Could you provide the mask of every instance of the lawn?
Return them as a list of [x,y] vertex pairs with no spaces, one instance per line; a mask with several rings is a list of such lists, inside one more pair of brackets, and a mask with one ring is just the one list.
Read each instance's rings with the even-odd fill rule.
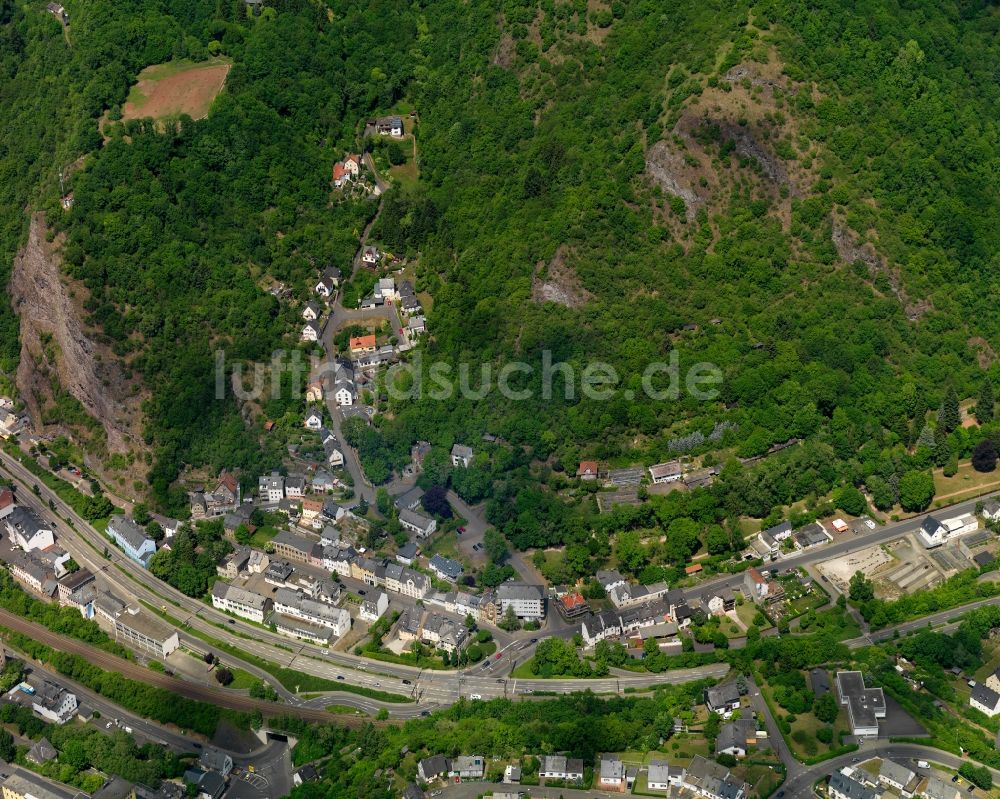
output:
[[953,477],[945,477],[941,468],[933,471],[935,490],[934,506],[949,505],[964,499],[985,493],[992,487],[1000,489],[1000,471],[981,473],[974,470],[969,462],[964,462],[959,465],[958,471]]
[[[737,604],[736,611],[738,618],[742,621],[744,625],[748,627],[753,624],[753,620],[758,611],[755,605],[745,601],[742,605]],[[764,630],[771,627],[770,622],[760,629]]]
[[738,770],[745,770],[744,780],[751,786],[752,796],[761,797],[769,796],[784,780],[784,774],[779,770],[765,765],[756,764],[743,767]]
[[[816,718],[811,712],[795,715],[795,720],[791,726],[791,732],[786,738],[795,755],[801,759],[812,757],[838,745],[839,736],[842,731],[849,734],[849,726],[846,709],[841,707],[837,718],[833,725],[834,731],[832,744],[821,743],[816,737],[816,732],[827,725]],[[783,717],[787,716],[787,711],[780,707],[774,699],[771,687],[765,684],[762,689],[767,700],[776,716]]]
[[236,690],[248,690],[254,684],[261,681],[256,677],[242,669],[226,665],[233,675],[233,682],[227,687]]
[[416,149],[415,137],[411,134],[407,134],[400,141],[400,145],[406,156],[406,163],[389,167],[388,174],[393,180],[399,183],[402,188],[406,189],[413,188],[419,182],[419,171],[417,162],[415,157]]
[[983,650],[984,664],[974,673],[973,678],[980,683],[985,683],[986,679],[1000,666],[1000,642],[985,641],[983,645]]
[[325,709],[332,714],[343,715],[367,715],[366,713],[356,708],[350,706],[339,704],[332,704],[325,706]]

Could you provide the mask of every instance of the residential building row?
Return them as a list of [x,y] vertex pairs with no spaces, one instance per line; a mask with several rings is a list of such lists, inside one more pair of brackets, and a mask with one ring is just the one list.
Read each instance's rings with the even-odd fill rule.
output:
[[[646,766],[648,790],[659,793],[678,789],[706,799],[744,799],[748,794],[748,785],[733,774],[729,768],[699,755],[694,757],[686,766],[672,765],[664,760],[654,759]],[[436,755],[419,760],[417,772],[419,783],[428,784],[446,780],[454,782],[483,780],[485,773],[485,758],[478,756],[464,756],[452,759]],[[593,786],[595,790],[613,793],[629,793],[633,788],[641,767],[625,763],[617,753],[602,753],[595,758]],[[570,786],[583,783],[585,776],[584,760],[561,754],[540,756],[538,777],[542,782],[556,781]],[[504,775],[504,783],[517,783],[520,779],[520,768],[509,766]]]
[[883,757],[876,768],[864,768],[860,765],[845,766],[830,775],[826,791],[830,799],[880,799],[884,796],[908,799],[919,796],[929,799],[962,799],[963,793],[961,786],[932,774],[925,776],[904,765]]

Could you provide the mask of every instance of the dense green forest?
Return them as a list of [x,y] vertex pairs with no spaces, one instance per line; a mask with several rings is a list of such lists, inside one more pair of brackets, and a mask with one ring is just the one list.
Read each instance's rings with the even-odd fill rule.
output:
[[[997,11],[986,2],[923,3],[766,0],[754,4],[614,2],[607,5],[537,0],[501,4],[274,1],[255,19],[241,2],[67,6],[73,23],[67,37],[51,14],[0,2],[2,259],[4,271],[24,229],[23,207],[37,204],[65,234],[68,270],[87,285],[90,318],[149,388],[146,438],[155,455],[149,477],[156,502],[176,509],[184,500],[174,481],[184,465],[241,468],[248,477],[277,463],[281,450],[250,436],[234,402],[215,402],[212,351],[224,346],[232,359],[258,360],[293,342],[295,311],[265,290],[278,280],[303,299],[319,266],[346,264],[374,204],[329,201],[329,164],[355,143],[360,122],[401,102],[419,110],[420,185],[390,192],[375,228],[375,239],[418,260],[418,288],[434,295],[426,360],[540,363],[543,351],[578,368],[595,358],[612,364],[624,380],[610,400],[541,398],[535,369],[535,400],[399,400],[364,442],[366,467],[382,479],[404,460],[413,440],[430,437],[442,448],[492,432],[517,447],[513,453],[485,452],[477,475],[457,477],[464,496],[500,496],[492,517],[517,544],[568,541],[588,524],[589,507],[566,508],[538,483],[539,459],[558,474],[588,456],[619,463],[720,450],[750,457],[794,436],[811,440],[806,449],[755,472],[724,472],[701,532],[740,512],[761,516],[794,499],[822,496],[842,483],[865,485],[878,505],[927,506],[921,473],[969,454],[982,435],[933,416],[950,394],[974,398],[987,376],[994,378],[997,221]],[[140,68],[180,57],[205,59],[211,52],[234,60],[227,84],[207,119],[162,126],[136,121],[97,128],[109,108],[113,120]],[[725,375],[718,400],[652,401],[637,390],[643,368],[676,350],[682,366],[712,361]],[[645,162],[657,141],[678,148],[713,196],[694,206],[652,180]],[[55,172],[85,154],[71,181],[76,201],[70,214],[59,212]],[[580,302],[538,302],[534,289],[547,278],[566,283]],[[5,371],[17,360],[16,324],[7,309],[0,313]],[[838,254],[837,237],[873,242],[877,256]],[[744,66],[776,75],[766,84],[729,76],[733,67]]]

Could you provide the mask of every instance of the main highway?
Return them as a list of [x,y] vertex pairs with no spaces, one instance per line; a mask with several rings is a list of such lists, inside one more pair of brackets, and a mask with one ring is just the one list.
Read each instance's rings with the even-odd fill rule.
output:
[[[328,704],[346,705],[372,713],[384,708],[392,715],[405,718],[419,715],[424,709],[450,704],[462,697],[480,696],[485,699],[544,691],[565,692],[588,689],[598,693],[614,693],[630,688],[639,689],[658,684],[724,676],[728,669],[725,663],[673,671],[660,675],[642,675],[594,680],[512,680],[501,677],[495,663],[486,668],[479,666],[462,672],[426,670],[398,664],[388,664],[295,641],[230,616],[151,577],[147,570],[128,558],[13,457],[0,450],[0,464],[24,486],[18,493],[18,502],[31,508],[43,518],[53,519],[48,502],[72,525],[61,522],[56,529],[60,542],[80,564],[110,581],[118,591],[162,609],[181,623],[184,640],[197,650],[212,646],[188,630],[193,631],[279,665],[327,679],[399,694],[417,701],[408,705],[382,702],[345,691],[325,695]],[[515,648],[530,647],[529,641],[518,641]],[[30,488],[37,485],[39,493],[36,497]],[[227,661],[234,662],[230,656],[222,654]]]
[[[639,689],[662,683],[723,676],[727,667],[719,664],[652,675],[639,675],[599,680],[517,680],[502,676],[516,662],[529,658],[536,642],[516,640],[501,663],[491,662],[486,669],[478,666],[462,672],[426,670],[404,665],[384,663],[295,641],[226,614],[155,579],[138,564],[130,560],[22,464],[7,453],[0,450],[0,464],[26,489],[18,491],[18,499],[44,518],[54,518],[49,503],[71,525],[60,523],[56,534],[81,565],[105,576],[119,591],[161,609],[180,622],[184,641],[196,650],[211,646],[194,632],[257,657],[311,675],[376,690],[398,693],[415,701],[407,704],[387,703],[345,691],[325,696],[329,703],[350,706],[371,713],[384,708],[392,715],[404,718],[475,695],[486,699],[540,691],[569,692],[588,689],[600,693],[614,693],[628,688]],[[782,568],[804,566],[859,548],[879,544],[919,528],[922,515],[781,559]],[[685,592],[692,597],[711,587],[739,587],[743,575],[722,575]],[[947,508],[949,515],[974,510],[975,498]],[[928,623],[926,619],[906,625],[914,629]],[[573,631],[567,628],[554,633],[564,637]],[[868,638],[852,642],[856,646],[866,645]],[[877,639],[892,632],[884,631],[874,634]],[[954,616],[959,610],[936,614]],[[289,706],[298,701],[289,695]],[[38,486],[37,498],[31,487]],[[261,671],[246,663],[251,671]]]

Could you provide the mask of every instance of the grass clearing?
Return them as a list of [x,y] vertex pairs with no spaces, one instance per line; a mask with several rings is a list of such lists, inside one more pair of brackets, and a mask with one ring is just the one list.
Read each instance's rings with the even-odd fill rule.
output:
[[951,477],[944,477],[942,469],[934,469],[933,473],[935,488],[935,495],[934,508],[946,504],[950,504],[985,493],[992,487],[1000,488],[1000,471],[980,473],[974,470],[969,462],[961,462],[955,475]]
[[151,117],[155,119],[162,119],[186,114],[197,120],[207,116],[212,103],[223,87],[231,66],[231,60],[224,58],[215,58],[202,62],[180,60],[147,67],[139,73],[138,81],[131,89],[122,111],[122,120]]

